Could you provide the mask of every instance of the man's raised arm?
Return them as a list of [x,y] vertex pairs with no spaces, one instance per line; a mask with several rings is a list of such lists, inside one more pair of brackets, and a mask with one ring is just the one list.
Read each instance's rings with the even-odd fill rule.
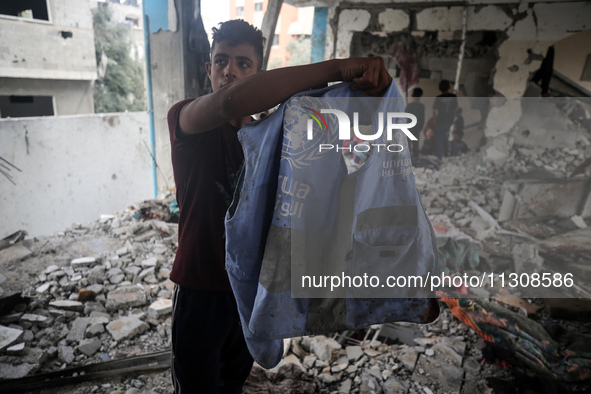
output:
[[272,108],[296,93],[327,82],[340,81],[353,81],[352,88],[362,90],[365,95],[380,95],[388,88],[392,80],[386,69],[384,61],[381,57],[338,59],[307,65],[262,71],[235,81],[222,87],[213,93],[198,98],[183,107],[180,113],[179,124],[181,131],[186,134],[194,134],[208,131],[225,123]]

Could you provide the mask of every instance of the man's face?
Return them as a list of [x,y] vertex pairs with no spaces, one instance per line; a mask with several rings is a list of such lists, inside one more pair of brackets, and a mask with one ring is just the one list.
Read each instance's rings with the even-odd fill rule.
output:
[[218,90],[222,87],[230,83],[248,76],[257,73],[259,66],[254,47],[246,42],[235,46],[230,46],[225,40],[215,44],[212,54],[212,62],[205,65],[212,84],[212,88],[214,92]]

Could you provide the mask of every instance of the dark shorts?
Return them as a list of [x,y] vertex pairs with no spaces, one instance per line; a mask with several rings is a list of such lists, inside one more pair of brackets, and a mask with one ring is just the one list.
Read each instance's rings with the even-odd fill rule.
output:
[[253,361],[245,343],[234,297],[232,293],[200,291],[176,285],[173,300],[172,335],[172,378],[176,394],[211,393],[241,393],[244,382],[249,376]]

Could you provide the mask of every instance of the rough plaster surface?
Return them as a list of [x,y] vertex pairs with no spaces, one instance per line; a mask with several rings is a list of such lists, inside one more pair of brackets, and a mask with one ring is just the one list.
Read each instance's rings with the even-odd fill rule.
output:
[[[540,61],[532,61],[529,65],[524,63],[528,56],[527,49],[531,48],[534,53],[540,53],[545,54],[547,48],[553,43],[545,42],[520,40],[516,41],[512,40],[507,40],[501,44],[498,50],[500,57],[496,65],[496,69],[494,79],[494,89],[505,97],[522,97],[526,89],[526,85],[529,78],[530,73],[538,69],[541,63]],[[518,66],[518,71],[512,71],[512,66]]]
[[386,10],[378,15],[379,24],[384,32],[388,32],[401,31],[408,28],[410,21],[409,15],[405,11],[390,9]]
[[432,8],[428,8],[421,11],[416,14],[417,26],[417,30],[440,31],[450,31],[461,30],[462,28],[463,7],[434,7]]
[[539,3],[534,5],[534,11],[537,19],[538,35],[538,39],[542,41],[557,41],[565,37],[566,32],[573,32],[591,29],[591,2],[585,2],[559,3]]
[[489,6],[481,8],[470,7],[468,8],[467,23],[467,30],[505,30],[513,23],[513,19],[503,11],[503,9],[497,6]]
[[527,16],[523,19],[518,21],[506,31],[508,35],[510,40],[531,40],[532,38],[537,36],[537,28],[533,12],[530,8],[527,12]]
[[[4,77],[73,80],[92,80],[97,78],[94,43],[94,34],[92,29],[85,29],[7,19],[0,19],[0,40],[3,44],[3,49],[0,53],[0,75]],[[63,39],[60,32],[65,30],[72,32],[73,36],[67,39]]]
[[485,149],[486,155],[485,159],[491,161],[497,165],[502,165],[508,159],[510,155],[511,149],[514,143],[514,139],[507,134],[505,134],[493,139]]
[[23,171],[11,170],[16,186],[2,176],[0,182],[0,238],[15,231],[23,229],[33,236],[47,235],[70,226],[74,222],[84,222],[96,220],[101,214],[122,211],[131,203],[152,197],[150,156],[143,142],[149,143],[148,118],[146,112],[97,115],[25,118],[0,120],[0,155]]
[[90,2],[75,0],[51,0],[47,2],[50,6],[51,22],[56,25],[66,27],[85,29],[93,29],[92,15],[90,11]]
[[336,58],[348,58],[350,55],[350,48],[352,37],[354,32],[362,31],[368,26],[371,15],[368,11],[362,10],[354,10],[348,9],[341,12],[339,16],[338,29],[339,33],[338,34],[337,49]]
[[160,171],[158,171],[158,184],[161,191],[167,186],[174,187],[170,147],[170,140],[168,131],[167,114],[172,105],[185,98],[185,88],[183,82],[182,42],[179,36],[180,32],[161,31],[150,35],[151,42],[153,95],[156,148],[157,160]]
[[331,6],[328,10],[327,21],[328,21],[327,26],[326,33],[325,56],[325,60],[331,59],[335,57],[333,53],[335,48],[334,34],[337,33],[333,30],[333,26],[330,22],[334,20],[336,12],[336,8]]
[[522,112],[520,101],[517,99],[507,101],[502,105],[497,107],[491,108],[486,124],[485,133],[485,137],[496,137],[502,134],[508,133],[520,119]]

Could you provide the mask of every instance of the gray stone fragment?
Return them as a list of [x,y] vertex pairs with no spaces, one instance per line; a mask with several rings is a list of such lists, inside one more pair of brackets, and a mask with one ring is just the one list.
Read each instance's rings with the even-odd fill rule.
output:
[[28,375],[33,374],[38,370],[40,366],[39,364],[35,364],[21,363],[14,365],[11,363],[0,363],[0,379],[14,379],[21,378]]
[[[443,392],[459,392],[462,385],[464,374],[464,370],[457,366],[437,358],[437,350],[436,353],[436,357],[420,357],[418,361],[417,366],[410,380],[417,382],[423,386],[428,385],[435,381],[436,381]],[[419,373],[419,368],[425,371],[429,371],[429,376]]]
[[36,324],[42,323],[48,320],[49,319],[45,316],[34,314],[26,313],[22,315],[20,320],[26,322]]
[[127,286],[122,286],[108,293],[107,297],[106,308],[109,310],[114,311],[120,309],[127,309],[127,308],[145,305],[147,301],[146,292],[141,288],[134,285],[125,285]]
[[72,347],[68,346],[59,346],[58,349],[58,359],[64,363],[69,364],[73,362],[75,358],[74,354],[74,350]]
[[2,351],[15,343],[22,338],[24,334],[23,330],[16,329],[4,326],[0,326],[0,351]]
[[123,274],[118,274],[109,277],[109,282],[112,284],[120,284],[125,279],[125,275]]
[[164,315],[170,314],[172,311],[172,300],[168,299],[159,299],[151,304],[148,310],[148,314],[150,317],[157,318]]
[[435,353],[435,359],[442,361],[448,362],[456,366],[460,367],[462,363],[462,355],[458,354],[454,349],[447,344],[443,343],[438,343],[432,347]]
[[36,293],[41,294],[45,293],[50,288],[51,284],[51,282],[47,282],[42,285],[36,288]]
[[339,389],[339,393],[350,393],[351,391],[352,385],[352,381],[349,379],[347,379],[340,384]]
[[141,271],[138,276],[139,279],[143,279],[143,278],[148,276],[149,275],[154,275],[155,271],[155,269],[154,267],[150,267]]
[[80,258],[74,259],[71,262],[71,266],[76,267],[87,266],[92,265],[96,262],[96,258],[92,257],[84,257]]
[[407,348],[399,357],[399,359],[405,367],[407,369],[410,371],[413,371],[418,357],[418,353],[413,349],[411,348]]
[[50,265],[50,266],[46,268],[42,273],[49,274],[58,270],[59,270],[59,267],[56,265]]
[[84,304],[80,302],[71,300],[56,300],[58,301],[53,301],[49,303],[49,306],[70,311],[76,311],[81,312],[84,308]]
[[101,345],[101,341],[100,340],[96,338],[91,338],[93,339],[84,339],[79,343],[78,350],[82,353],[88,356],[92,356],[96,351],[100,349]]
[[89,326],[86,330],[85,334],[86,338],[90,338],[95,337],[106,331],[105,330],[104,325],[100,323],[96,323]]
[[76,343],[80,341],[85,338],[85,332],[88,326],[91,322],[89,318],[82,318],[80,317],[75,319],[69,332],[65,340],[69,343]]
[[140,263],[141,267],[145,268],[154,267],[156,266],[158,261],[156,257],[152,257],[145,260],[144,260]]
[[335,361],[338,357],[341,346],[338,342],[331,338],[327,338],[323,336],[316,336],[311,338],[310,347],[311,345],[311,350],[319,359],[327,362],[331,362]]
[[129,265],[125,270],[125,272],[131,275],[136,275],[142,270],[140,267],[133,265]]
[[22,342],[15,345],[11,346],[6,349],[6,353],[9,355],[16,355],[22,353],[25,347],[25,342]]
[[31,250],[20,244],[15,244],[15,245],[0,251],[0,261],[7,262],[15,261],[14,262],[23,260],[32,255]]
[[374,393],[378,394],[383,393],[382,387],[379,383],[377,378],[371,374],[367,372],[362,372],[361,377],[361,382],[359,390],[359,394],[369,394]]
[[344,349],[347,351],[347,357],[350,361],[354,362],[358,360],[363,354],[363,349],[359,346],[348,346]]
[[397,378],[392,376],[382,383],[383,388],[384,390],[384,394],[404,394],[407,392],[409,385],[406,381],[402,381]]
[[148,324],[133,316],[127,316],[111,322],[107,325],[107,329],[114,339],[118,341],[131,338],[144,332],[149,328]]
[[107,312],[106,311],[106,309],[101,302],[93,301],[89,301],[85,303],[84,312],[85,315],[91,315],[96,312],[97,313]]

